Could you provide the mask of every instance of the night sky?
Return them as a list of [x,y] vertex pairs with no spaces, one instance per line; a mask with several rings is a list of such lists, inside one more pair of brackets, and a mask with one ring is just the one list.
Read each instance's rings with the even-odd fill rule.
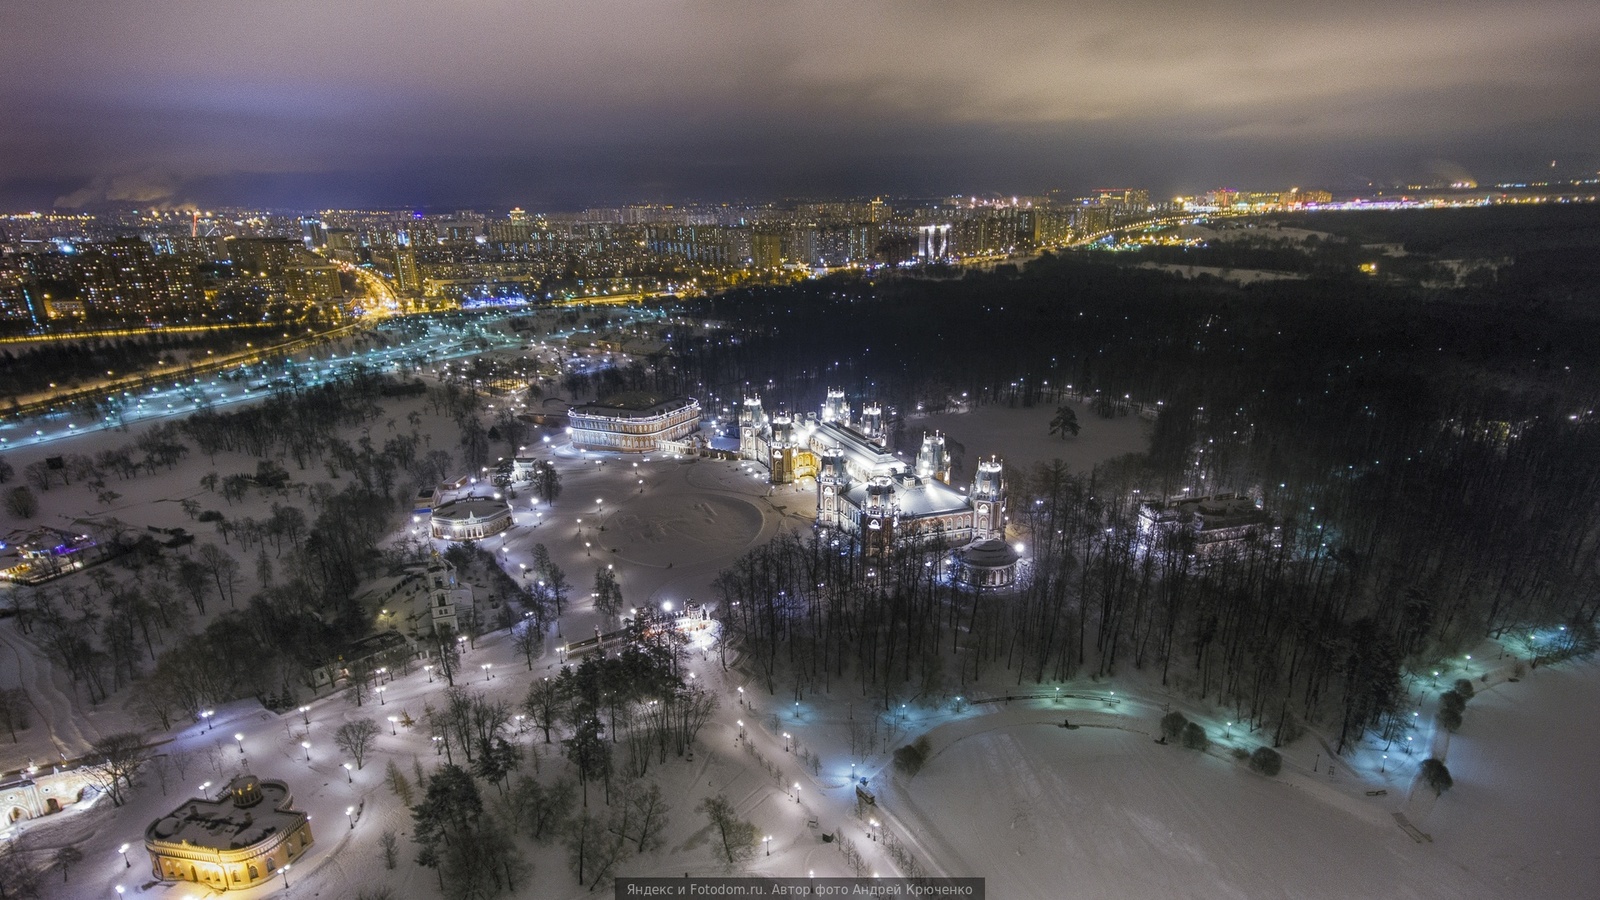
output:
[[551,211],[617,203],[885,194],[1024,193],[1137,184],[1162,195],[1224,186],[1352,188],[1370,181],[1515,177],[1592,175],[1600,165],[1600,2],[1353,1],[1323,4],[1237,0],[1214,2],[851,2],[515,0],[0,0],[0,207],[15,209],[126,201],[289,206],[511,206]]

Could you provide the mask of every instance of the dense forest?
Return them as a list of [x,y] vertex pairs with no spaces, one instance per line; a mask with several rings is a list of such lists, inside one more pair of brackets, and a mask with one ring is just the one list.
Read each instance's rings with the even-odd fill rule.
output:
[[[972,599],[934,578],[944,554],[915,548],[867,567],[826,541],[779,543],[754,551],[722,577],[730,627],[772,689],[801,692],[851,678],[880,703],[931,692],[949,693],[998,666],[1020,682],[1114,673],[1120,666],[1156,667],[1167,684],[1236,706],[1242,719],[1278,731],[1302,720],[1327,724],[1346,742],[1368,728],[1394,728],[1403,709],[1402,676],[1489,635],[1515,638],[1528,654],[1556,652],[1523,629],[1568,624],[1566,643],[1590,641],[1600,597],[1600,424],[1595,417],[1600,298],[1579,253],[1569,266],[1528,248],[1553,246],[1543,230],[1490,209],[1383,221],[1385,239],[1437,255],[1471,250],[1513,260],[1492,278],[1452,291],[1352,272],[1244,286],[1129,267],[1103,254],[1039,258],[1014,279],[980,274],[953,281],[830,282],[710,298],[704,313],[725,323],[728,336],[680,346],[680,388],[733,398],[747,386],[793,408],[812,408],[829,385],[901,407],[937,408],[964,394],[977,402],[1034,405],[1079,396],[1159,406],[1150,453],[1074,473],[1059,465],[1007,473],[1013,526],[1031,543],[1032,577],[1014,593]],[[1280,530],[1232,557],[1199,564],[1177,534],[1152,542],[1139,538],[1135,499],[1231,490],[1258,497]],[[1596,210],[1554,209],[1566,237],[1600,246]],[[1334,225],[1376,231],[1374,221],[1353,218]]]

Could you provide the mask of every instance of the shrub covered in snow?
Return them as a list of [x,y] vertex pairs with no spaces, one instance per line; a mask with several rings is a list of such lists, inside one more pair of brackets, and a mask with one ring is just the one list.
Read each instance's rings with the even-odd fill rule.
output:
[[1436,797],[1453,786],[1452,778],[1447,768],[1443,762],[1435,758],[1430,758],[1423,761],[1421,765],[1421,774],[1424,784],[1435,791]]
[[927,760],[930,748],[926,736],[917,738],[912,744],[901,747],[894,752],[893,757],[894,764],[897,770],[908,776],[916,774]]
[[1269,777],[1277,775],[1281,769],[1282,762],[1280,754],[1270,748],[1262,746],[1256,749],[1251,755],[1249,764],[1252,770]]
[[1189,723],[1187,719],[1182,713],[1173,711],[1163,717],[1160,724],[1164,740],[1175,740],[1179,738]]

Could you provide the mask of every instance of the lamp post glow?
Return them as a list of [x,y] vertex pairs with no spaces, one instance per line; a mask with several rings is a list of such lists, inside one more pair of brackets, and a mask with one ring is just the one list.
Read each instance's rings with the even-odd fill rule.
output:
[[309,762],[310,757],[309,752],[310,745],[309,741],[302,741],[300,744],[304,751],[306,761]]
[[352,768],[350,763],[343,763],[342,766],[347,775],[347,783],[353,783],[353,779],[351,773]]
[[236,733],[234,737],[238,746],[239,751],[241,755],[244,753],[242,746],[242,733]]
[[391,725],[391,731],[392,735],[397,735],[397,717],[392,715],[387,717],[387,718]]
[[802,789],[798,782],[794,783],[795,800],[797,804],[800,802],[800,793]]
[[423,667],[428,678],[429,683],[433,683],[432,670],[434,666],[432,664],[428,664]]
[[285,889],[289,886],[287,875],[288,872],[291,867],[291,864],[286,864],[280,869],[281,875],[282,873]]
[[125,868],[131,868],[131,862],[127,856],[127,852],[130,846],[128,843],[124,843],[119,847],[119,852],[121,853],[125,863]]
[[790,747],[791,736],[789,733],[785,732],[783,736],[785,740],[785,752],[790,752]]
[[384,697],[384,693],[386,690],[386,686],[379,686],[374,689],[380,701],[380,705],[385,705],[386,702]]
[[745,726],[742,720],[736,720],[740,730],[739,734],[740,740],[744,739],[746,735],[745,730]]
[[738,694],[738,700],[740,705],[743,706],[744,704],[744,689],[742,686],[737,688]]
[[348,806],[346,810],[351,829],[353,830],[354,826],[354,816],[355,806]]
[[770,842],[772,838],[770,835],[766,835],[763,839],[765,844],[766,851],[766,855],[770,857]]
[[493,665],[489,663],[484,663],[481,667],[484,672],[486,676],[485,680],[488,681],[493,677],[490,674],[490,670]]
[[301,705],[299,710],[302,714],[304,724],[309,726],[309,706]]

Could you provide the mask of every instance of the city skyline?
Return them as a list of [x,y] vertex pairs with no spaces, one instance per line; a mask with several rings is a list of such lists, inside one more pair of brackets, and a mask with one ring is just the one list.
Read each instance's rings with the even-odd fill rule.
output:
[[1225,184],[1353,189],[1372,182],[1522,178],[1539,168],[1560,179],[1594,173],[1600,117],[1591,103],[1600,75],[1589,51],[1600,39],[1600,12],[1577,3],[1344,5],[1338,10],[1286,11],[1238,1],[1174,15],[1155,5],[1090,5],[1064,11],[1045,4],[829,4],[771,9],[719,3],[613,5],[602,10],[531,3],[166,4],[132,15],[119,5],[96,1],[67,8],[21,7],[0,39],[0,112],[13,126],[0,141],[0,205],[73,208],[108,202],[295,207],[510,206],[564,210],[625,203],[894,194],[1082,192],[1110,184],[1145,184],[1158,194],[1191,193]]

